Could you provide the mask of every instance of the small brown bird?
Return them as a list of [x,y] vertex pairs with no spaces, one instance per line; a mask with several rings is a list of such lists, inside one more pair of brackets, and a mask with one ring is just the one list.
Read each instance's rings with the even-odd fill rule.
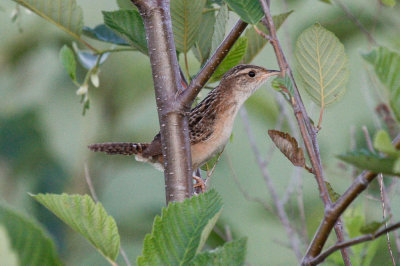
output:
[[[228,71],[223,77],[219,85],[215,88],[195,107],[190,111],[189,124],[192,163],[192,169],[196,169],[204,164],[214,156],[223,150],[231,134],[235,118],[240,108],[247,99],[270,77],[279,74],[280,72],[253,65],[246,65],[242,64],[235,67]],[[137,161],[148,162],[152,164],[158,169],[164,171],[162,151],[161,138],[160,133],[155,136],[151,143],[102,143],[90,145],[89,148],[93,151],[105,152],[109,154],[135,155]]]

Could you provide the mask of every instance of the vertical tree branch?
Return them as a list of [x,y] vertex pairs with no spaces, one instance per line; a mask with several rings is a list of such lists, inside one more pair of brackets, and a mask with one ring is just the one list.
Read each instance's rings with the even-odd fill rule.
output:
[[170,12],[170,4],[169,0],[131,0],[138,8],[143,19],[145,27],[154,85],[159,119],[163,153],[166,196],[167,203],[173,201],[182,201],[186,198],[191,196],[193,191],[190,147],[189,138],[187,110],[182,107],[175,104],[175,97],[181,86],[181,81],[180,72],[175,49]]
[[[321,197],[325,207],[325,213],[330,210],[332,203],[327,190],[324,180],[322,166],[320,158],[319,147],[317,141],[316,132],[311,124],[297,87],[291,70],[283,52],[279,41],[276,34],[276,29],[273,22],[269,7],[265,0],[259,0],[265,14],[265,18],[263,21],[269,31],[271,39],[270,40],[275,52],[275,54],[283,76],[287,73],[289,76],[293,85],[294,90],[294,94],[292,97],[292,105],[307,152],[309,156],[318,185]],[[341,224],[341,220],[337,216],[337,223],[335,227],[336,234],[339,242],[344,240],[343,230]],[[344,249],[341,250],[342,256],[346,266],[351,264],[347,251]]]

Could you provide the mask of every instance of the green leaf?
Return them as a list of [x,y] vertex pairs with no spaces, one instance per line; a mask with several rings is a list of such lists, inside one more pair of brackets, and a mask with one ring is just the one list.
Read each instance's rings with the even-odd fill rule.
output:
[[332,4],[331,0],[318,0],[321,2],[328,4]]
[[214,30],[212,38],[211,49],[211,53],[214,53],[223,40],[225,36],[226,26],[227,23],[229,18],[229,14],[227,5],[222,5],[216,17],[216,22],[214,26]]
[[369,170],[376,173],[381,173],[391,175],[400,175],[400,172],[394,170],[394,165],[395,167],[396,158],[390,157],[382,157],[379,155],[363,149],[363,150],[352,151],[342,155],[337,156],[338,158],[355,166],[361,169]]
[[289,77],[287,73],[286,73],[284,78],[280,77],[275,78],[271,83],[272,87],[278,91],[280,91],[284,88],[285,88],[289,91],[290,95],[294,95],[294,91],[293,84],[290,77]]
[[389,135],[386,131],[382,130],[379,130],[376,134],[374,138],[373,143],[374,148],[378,150],[379,151],[391,156],[400,157],[400,151],[396,150],[395,146],[392,144],[391,139]]
[[83,29],[83,34],[89,37],[97,40],[106,42],[118,45],[122,45],[126,46],[130,44],[118,35],[112,30],[104,24],[100,24],[102,25],[99,25],[94,28],[86,27],[86,25]]
[[69,195],[64,193],[60,195],[52,194],[42,194],[32,195],[36,200],[52,212],[59,218],[84,237],[108,260],[112,262],[117,258],[119,251],[120,243],[120,239],[115,221],[112,217],[108,215],[101,203],[96,203],[87,195]]
[[177,202],[171,203],[165,208],[162,211],[161,217],[157,216],[154,221],[152,233],[145,236],[142,255],[137,260],[137,265],[187,265],[195,256],[201,248],[207,233],[212,229],[222,210],[222,204],[220,196],[213,190],[197,196],[195,196],[182,202]]
[[260,4],[258,0],[225,0],[225,1],[233,11],[239,15],[242,20],[250,24],[257,24],[264,15],[264,13]]
[[[263,48],[268,42],[265,38],[259,35],[254,28],[255,27],[251,27],[246,30],[245,35],[248,39],[248,47],[246,51],[245,55],[243,59],[243,63],[249,63],[260,53]],[[293,11],[288,12],[273,16],[274,25],[276,28],[276,30],[278,30],[287,18]],[[257,28],[266,34],[269,35],[269,33],[265,26],[261,22],[257,24]]]
[[34,13],[40,16],[76,38],[79,38],[83,25],[83,18],[82,9],[77,5],[75,0],[60,0],[56,1],[38,0],[12,0],[14,1],[30,10]]
[[218,67],[211,77],[209,82],[211,83],[220,80],[225,73],[233,67],[240,63],[246,50],[247,46],[247,38],[245,37],[240,37],[233,46],[227,55]]
[[12,249],[10,238],[8,236],[7,230],[0,223],[0,265],[15,266],[21,265],[20,264],[18,260],[18,256],[16,252]]
[[374,66],[375,72],[379,79],[385,86],[388,92],[389,100],[392,109],[398,121],[400,122],[400,54],[396,52],[391,51],[384,47],[380,47],[367,54],[362,54],[363,58]]
[[172,23],[176,49],[178,52],[187,53],[195,43],[198,37],[198,35],[202,18],[202,11],[205,5],[206,0],[171,0],[170,7]]
[[116,31],[134,47],[144,54],[148,54],[148,50],[147,46],[146,35],[144,26],[143,21],[138,11],[134,10],[119,10],[110,12],[102,11],[105,25]]
[[386,219],[382,221],[374,221],[365,225],[360,228],[360,233],[365,234],[373,234],[381,228],[386,222],[390,220],[391,217],[389,216],[390,217],[386,217]]
[[73,81],[77,81],[76,78],[76,62],[73,50],[71,49],[66,45],[64,45],[60,51],[60,54],[59,54],[61,62],[68,73],[70,77]]
[[396,1],[394,0],[381,0],[381,3],[386,6],[392,7],[396,5]]
[[397,158],[395,162],[393,167],[393,171],[397,173],[398,171],[400,174],[400,158]]
[[238,240],[226,243],[221,247],[214,250],[204,252],[197,255],[189,264],[191,266],[223,266],[227,265],[234,266],[239,266],[244,265],[246,252],[246,240],[247,239],[243,238]]
[[[18,257],[19,265],[61,265],[59,258],[56,252],[55,246],[52,240],[36,222],[22,214],[21,214],[2,204],[0,206],[0,226],[7,231],[7,235],[13,251],[17,253]],[[7,264],[0,263],[0,265],[9,265]],[[1,241],[2,245],[6,244]]]
[[195,45],[192,49],[193,52],[195,56],[201,64],[202,65],[205,63],[208,58],[210,54],[211,46],[211,42],[213,34],[214,29],[214,25],[216,21],[216,18],[214,12],[207,12],[202,15],[201,25],[200,23],[199,35],[197,35],[202,37],[197,39]]
[[202,171],[207,171],[213,168],[214,166],[217,162],[220,156],[220,154],[218,154],[216,155],[207,161],[206,164],[205,164],[200,167]]
[[136,7],[132,2],[131,0],[117,0],[118,7],[121,9],[136,9]]
[[296,43],[296,49],[295,54],[297,61],[297,72],[300,76],[306,91],[311,97],[314,102],[323,107],[337,100],[344,94],[349,75],[347,56],[344,51],[344,47],[336,36],[332,33],[324,28],[319,24],[315,24],[301,33]]
[[[364,266],[375,265],[370,263],[376,252],[378,247],[381,246],[380,240],[384,238],[380,238],[373,241],[369,242],[360,243],[351,247],[350,246],[353,256],[351,257],[353,265],[360,265]],[[347,209],[343,216],[343,220],[348,233],[350,238],[354,238],[360,235],[360,229],[365,223],[365,215],[362,210],[362,206],[359,205],[355,208],[351,208]],[[343,265],[343,260],[339,252],[335,252],[331,257],[336,255],[337,261],[337,265]]]
[[340,197],[341,195],[335,191],[329,182],[325,181],[325,185],[326,184],[329,195],[332,201],[332,202],[336,202]]

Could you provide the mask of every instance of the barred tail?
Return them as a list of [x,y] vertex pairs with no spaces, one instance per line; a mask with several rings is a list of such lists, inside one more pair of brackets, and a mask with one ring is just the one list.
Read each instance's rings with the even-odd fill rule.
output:
[[139,155],[150,145],[147,143],[132,143],[126,142],[128,143],[99,143],[91,145],[88,146],[89,149],[96,152],[104,152],[111,155],[115,154],[128,155]]

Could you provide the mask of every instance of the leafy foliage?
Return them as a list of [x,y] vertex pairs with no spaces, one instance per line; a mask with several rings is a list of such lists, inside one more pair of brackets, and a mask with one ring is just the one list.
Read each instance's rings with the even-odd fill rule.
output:
[[83,16],[81,8],[77,5],[75,0],[59,0],[55,1],[39,0],[12,0],[27,8],[36,14],[55,25],[69,34],[79,38],[79,36],[81,33],[83,25]]
[[339,155],[338,158],[355,166],[362,169],[369,170],[376,173],[381,173],[391,175],[400,175],[400,171],[394,167],[397,159],[392,157],[383,157],[378,154],[369,151],[364,149],[361,150],[354,151],[341,155]]
[[360,228],[360,233],[365,234],[373,234],[381,228],[386,222],[390,220],[390,216],[388,217],[382,221],[374,221],[369,223],[365,225]]
[[340,197],[340,194],[335,191],[332,186],[329,182],[325,181],[326,186],[330,197],[332,201],[332,202],[336,202]]
[[247,239],[243,238],[238,240],[226,243],[221,247],[211,251],[207,251],[199,254],[188,264],[194,266],[225,266],[223,265],[237,266],[244,265],[245,260],[246,244],[246,240]]
[[328,4],[332,4],[331,0],[318,0],[321,2]]
[[396,5],[396,1],[394,0],[381,0],[381,3],[385,5],[386,6],[392,7]]
[[301,33],[296,43],[296,49],[295,54],[297,61],[297,72],[304,84],[305,89],[315,103],[323,107],[337,100],[340,96],[344,94],[349,75],[348,65],[348,61],[344,51],[344,47],[336,36],[324,28],[319,24],[315,24]]
[[144,26],[143,21],[138,11],[134,10],[121,10],[109,12],[103,11],[103,16],[105,25],[106,25],[120,34],[135,48],[144,54],[148,54],[148,50],[147,46],[146,35]]
[[242,20],[250,24],[257,24],[263,16],[264,14],[261,6],[258,0],[248,0],[244,1],[242,0],[225,0],[225,1],[233,11],[239,15]]
[[103,24],[101,24],[93,28],[92,28],[85,26],[83,29],[83,34],[94,39],[118,45],[122,45],[126,46],[130,44],[122,38],[113,31],[110,28]]
[[[382,238],[375,240],[371,242],[366,242],[355,245],[351,247],[352,252],[353,254],[351,258],[353,265],[361,265],[366,266],[373,265],[372,261],[378,249],[381,244]],[[350,238],[356,237],[360,235],[360,230],[365,223],[365,216],[362,212],[361,205],[360,207],[348,209],[345,213],[343,217],[344,223]],[[331,255],[330,258],[336,258],[336,260],[339,264],[343,264],[343,260],[339,252],[335,252],[337,253]]]
[[400,158],[400,151],[396,149],[394,145],[392,144],[391,139],[389,135],[386,131],[382,130],[381,130],[376,133],[373,143],[375,149],[388,155],[398,157]]
[[216,17],[216,22],[214,26],[214,30],[212,38],[211,49],[211,53],[213,53],[218,47],[223,40],[225,36],[226,26],[227,23],[229,18],[229,14],[227,5],[222,5],[220,8],[218,13]]
[[179,52],[187,53],[195,43],[197,39],[202,19],[202,11],[205,5],[205,0],[199,0],[195,1],[191,0],[171,0],[170,6],[172,23],[175,42],[176,50]]
[[222,210],[222,204],[221,199],[215,191],[212,190],[208,192],[181,202],[170,203],[167,208],[163,209],[161,217],[157,216],[154,221],[152,233],[145,236],[142,256],[138,258],[137,265],[184,265],[190,263],[201,250],[209,234],[216,222]]
[[76,63],[74,54],[72,50],[68,46],[64,45],[60,51],[60,59],[63,65],[70,77],[73,81],[76,81]]
[[[203,165],[199,168],[202,169],[200,170],[207,171],[207,173],[217,164],[223,152],[222,150],[222,152],[216,155],[210,159]],[[230,142],[233,137],[233,135],[231,135],[230,140]]]
[[61,265],[53,242],[46,234],[43,229],[38,226],[35,222],[21,214],[3,205],[0,205],[0,228],[5,229],[12,249],[17,253],[20,265]]
[[6,229],[1,225],[0,226],[0,265],[14,266],[18,266],[19,265],[17,253],[12,249],[9,237],[8,236]]
[[216,21],[216,18],[214,12],[206,12],[202,17],[201,24],[200,22],[199,36],[201,36],[202,37],[197,39],[195,45],[192,49],[195,56],[202,65],[203,65],[209,56],[210,55],[211,45],[212,38],[214,30],[214,25]]
[[389,99],[391,107],[398,121],[400,122],[400,54],[396,52],[391,51],[387,48],[383,47],[380,47],[368,53],[363,55],[364,59],[370,63],[374,66],[375,72],[380,80],[385,86],[389,95]]
[[[245,31],[245,35],[248,39],[248,47],[246,51],[245,55],[243,59],[243,63],[249,63],[257,56],[268,42],[264,37],[257,33],[254,27],[251,27]],[[273,16],[273,20],[276,30],[278,30],[287,18],[293,11],[288,12]],[[263,32],[268,35],[269,33],[265,26],[261,22],[256,25],[257,28]]]
[[117,0],[117,3],[120,9],[136,9],[136,6],[134,6],[131,0]]
[[245,37],[240,37],[233,46],[232,48],[224,59],[215,71],[210,79],[210,83],[220,80],[225,73],[233,67],[237,65],[242,59],[246,51],[247,45],[247,38]]
[[272,87],[278,91],[283,91],[281,90],[285,89],[291,94],[289,95],[293,95],[294,91],[293,84],[290,77],[289,77],[287,73],[286,73],[284,78],[283,76],[283,78],[279,76],[272,81]]
[[101,203],[94,203],[92,199],[87,195],[71,195],[63,194],[59,195],[53,194],[40,194],[31,196],[52,212],[59,218],[87,239],[104,257],[110,261],[115,261],[119,253],[120,239],[115,221],[112,217],[107,214]]

